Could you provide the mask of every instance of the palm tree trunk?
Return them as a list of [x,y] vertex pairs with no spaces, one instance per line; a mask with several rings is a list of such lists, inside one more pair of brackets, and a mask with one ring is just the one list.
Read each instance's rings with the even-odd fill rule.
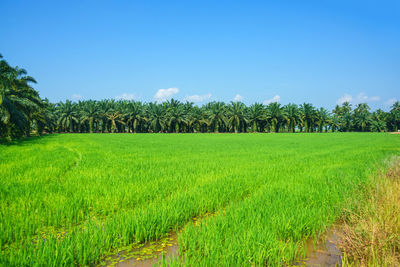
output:
[[89,121],[89,129],[90,133],[93,133],[93,118],[90,118]]
[[114,120],[112,120],[111,130],[113,134],[114,132],[115,134],[116,128],[116,124]]
[[30,135],[31,126],[31,122],[28,122],[28,125],[26,129],[26,136],[29,137]]

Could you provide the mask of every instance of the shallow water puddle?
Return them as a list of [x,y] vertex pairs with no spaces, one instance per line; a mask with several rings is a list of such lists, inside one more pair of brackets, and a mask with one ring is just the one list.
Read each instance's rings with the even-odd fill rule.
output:
[[[110,256],[102,260],[99,266],[111,266],[120,267],[139,266],[144,267],[157,266],[163,259],[167,260],[178,255],[179,247],[176,232],[171,232],[168,236],[156,241],[146,243],[142,244],[138,244],[121,249],[118,254]],[[338,245],[340,240],[339,235],[339,230],[334,228],[326,234],[324,239],[316,242],[313,238],[306,241],[306,258],[295,263],[294,266],[325,267],[338,267],[342,266],[342,252],[339,250]],[[207,213],[201,216],[193,218],[191,222],[195,225],[199,225],[201,221],[215,215],[215,213]]]
[[100,263],[100,266],[114,266],[118,267],[135,266],[154,266],[157,262],[161,261],[164,256],[166,260],[167,259],[173,256],[177,255],[178,249],[177,235],[174,231],[166,237],[156,241],[143,244],[138,244],[121,250],[117,255],[113,255],[106,258]]
[[[168,236],[159,240],[146,243],[142,244],[138,244],[121,249],[118,254],[109,256],[102,260],[99,266],[112,266],[119,267],[138,266],[145,267],[149,266],[154,266],[161,262],[164,257],[167,261],[170,258],[177,256],[179,248],[178,243],[177,236],[177,232],[171,232]],[[197,226],[203,220],[213,216],[216,214],[215,212],[211,213],[208,212],[198,217],[194,217],[190,223],[191,223]]]
[[313,239],[309,239],[306,243],[306,247],[307,255],[306,259],[302,260],[295,265],[299,266],[322,267],[331,267],[342,266],[342,252],[339,250],[338,245],[340,239],[338,230],[334,229],[326,234],[324,241],[315,243]]

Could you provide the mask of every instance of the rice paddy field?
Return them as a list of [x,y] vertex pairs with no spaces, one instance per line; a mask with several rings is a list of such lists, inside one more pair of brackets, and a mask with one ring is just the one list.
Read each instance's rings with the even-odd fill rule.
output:
[[[127,246],[165,238],[172,231],[178,231],[179,252],[177,257],[168,259],[170,265],[205,266],[286,266],[304,257],[305,240],[318,236],[338,221],[345,210],[351,210],[357,201],[363,201],[360,191],[376,172],[385,168],[388,160],[400,151],[400,136],[381,133],[330,133],[326,134],[62,134],[33,138],[7,145],[0,145],[0,266],[101,266],[104,258]],[[191,224],[192,218],[212,213],[212,217],[197,225]]]

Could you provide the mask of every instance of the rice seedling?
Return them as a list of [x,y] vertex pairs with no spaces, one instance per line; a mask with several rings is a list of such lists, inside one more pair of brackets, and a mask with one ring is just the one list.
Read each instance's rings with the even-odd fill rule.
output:
[[[273,266],[288,264],[304,256],[305,239],[317,236],[328,229],[340,217],[344,210],[352,210],[354,201],[363,199],[358,190],[368,182],[372,172],[386,167],[385,159],[399,153],[400,136],[376,133],[332,133],[328,134],[196,134],[102,134],[82,134],[52,135],[0,146],[0,266],[64,266],[77,265],[86,266],[104,263],[120,251],[140,247],[145,242],[163,239],[172,231],[178,231],[179,256],[169,261],[170,265],[236,266],[268,265]],[[187,223],[208,213],[214,216],[205,223]]]

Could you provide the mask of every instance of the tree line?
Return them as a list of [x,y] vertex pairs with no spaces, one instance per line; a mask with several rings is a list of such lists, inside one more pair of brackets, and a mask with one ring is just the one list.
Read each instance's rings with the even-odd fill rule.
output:
[[31,86],[36,83],[34,78],[28,76],[26,70],[16,67],[12,67],[0,56],[0,138],[14,139],[34,134],[53,133],[160,133],[233,132],[317,132],[340,131],[344,132],[353,131],[397,131],[400,127],[400,102],[394,103],[388,113],[380,109],[372,112],[366,103],[361,103],[354,106],[347,102],[337,106],[330,112],[323,107],[317,108],[310,103],[282,105],[276,101],[266,105],[259,103],[248,106],[240,102],[212,102],[199,106],[189,102],[183,102],[173,99],[162,103],[107,99],[98,101],[92,100],[73,102],[69,100],[53,104],[46,99],[41,99],[38,92]]

